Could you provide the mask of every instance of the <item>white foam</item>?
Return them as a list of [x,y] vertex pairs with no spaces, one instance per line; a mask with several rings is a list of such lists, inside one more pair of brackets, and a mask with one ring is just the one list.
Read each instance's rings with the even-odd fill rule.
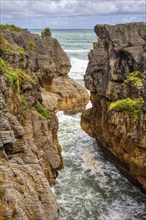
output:
[[74,72],[78,74],[78,75],[82,73],[82,75],[80,75],[82,80],[83,77],[82,76],[84,75],[87,67],[88,61],[86,60],[80,59],[73,57],[71,57],[71,63],[72,67],[70,73],[71,74]]
[[81,53],[88,52],[90,50],[84,49],[77,50],[75,49],[65,49],[67,50],[63,50],[67,53]]

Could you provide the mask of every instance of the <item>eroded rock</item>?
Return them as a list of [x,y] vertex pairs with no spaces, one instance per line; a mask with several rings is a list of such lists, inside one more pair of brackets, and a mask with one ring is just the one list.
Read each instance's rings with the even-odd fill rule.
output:
[[[63,168],[63,161],[61,151],[61,147],[58,141],[57,133],[58,129],[58,120],[55,114],[56,111],[61,110],[69,111],[73,108],[80,112],[87,103],[89,98],[85,89],[70,79],[67,75],[71,67],[70,62],[68,57],[60,46],[58,40],[51,38],[51,32],[43,33],[41,37],[26,30],[16,31],[3,30],[1,34],[0,43],[0,60],[1,64],[0,73],[0,219],[7,220],[17,219],[18,220],[54,220],[58,218],[58,206],[50,186],[54,184],[59,170]],[[81,107],[77,104],[81,102]]]
[[[146,55],[145,57],[146,49],[146,23],[128,23],[130,24],[108,25],[95,25],[95,32],[98,37],[98,42],[94,44],[94,49],[89,52],[89,63],[86,71],[85,78],[86,87],[90,90],[92,103],[93,107],[83,113],[81,123],[83,129],[91,136],[96,138],[99,144],[105,152],[105,154],[109,160],[113,161],[120,170],[134,183],[139,186],[142,190],[146,192],[146,112],[145,108],[146,104]],[[136,103],[135,107],[128,103]],[[116,107],[112,107],[111,103],[116,104]],[[126,102],[125,106],[119,105]]]

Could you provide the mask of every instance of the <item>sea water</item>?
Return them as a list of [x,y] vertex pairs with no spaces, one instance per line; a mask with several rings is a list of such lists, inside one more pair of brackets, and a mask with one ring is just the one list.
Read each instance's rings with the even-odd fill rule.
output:
[[[123,176],[119,172],[114,165],[104,159],[103,154],[99,147],[97,145],[95,140],[87,135],[80,127],[80,114],[72,115],[73,116],[64,115],[63,112],[58,112],[57,115],[59,119],[59,130],[58,135],[61,146],[62,144],[64,164],[65,165],[64,170],[59,171],[58,182],[53,189],[58,203],[60,207],[60,220],[146,220],[146,196],[144,195]],[[92,46],[93,42],[97,41],[97,37],[92,30],[52,30],[52,36],[58,39],[61,45],[68,55],[71,61],[72,67],[69,76],[79,83],[84,85],[83,78],[88,62],[88,54]]]

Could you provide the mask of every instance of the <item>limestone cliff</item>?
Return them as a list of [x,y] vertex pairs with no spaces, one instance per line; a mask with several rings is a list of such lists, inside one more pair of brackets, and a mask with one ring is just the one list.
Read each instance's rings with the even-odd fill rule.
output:
[[99,144],[105,152],[105,154],[109,160],[113,161],[123,174],[127,176],[131,181],[139,186],[142,190],[146,192],[146,23],[130,23],[129,24],[109,25],[95,25],[95,32],[98,37],[98,41],[93,44],[93,49],[89,54],[89,62],[85,76],[85,81],[86,87],[90,90],[91,100],[93,107],[83,113],[81,123],[83,129],[90,135],[96,138]]
[[[57,134],[58,126],[58,121],[55,115],[55,111],[62,110],[69,110],[73,108],[78,111],[82,109],[88,101],[88,95],[84,88],[79,85],[72,80],[67,75],[71,67],[69,59],[60,46],[57,40],[52,38],[49,29],[44,30],[41,37],[26,30],[22,30],[14,26],[2,25],[0,37],[0,220],[21,220],[53,220],[57,219],[58,213],[58,208],[53,194],[51,190],[50,185],[54,183],[57,176],[57,170],[64,168],[61,152],[61,147],[58,142]],[[79,110],[78,102],[82,102],[82,106]]]

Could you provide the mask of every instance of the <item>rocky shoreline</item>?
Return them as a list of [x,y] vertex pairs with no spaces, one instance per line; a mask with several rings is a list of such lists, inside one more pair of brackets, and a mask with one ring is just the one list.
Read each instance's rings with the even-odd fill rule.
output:
[[50,30],[48,28],[43,31],[41,36],[31,33],[27,30],[21,29],[14,26],[1,26],[0,45],[0,137],[0,219],[10,219],[54,220],[58,218],[58,206],[51,189],[50,185],[54,183],[58,173],[57,171],[63,168],[63,161],[61,151],[61,147],[58,141],[57,133],[58,127],[58,120],[55,113],[60,110],[71,113],[82,111],[85,107],[89,100],[88,94],[84,88],[68,77],[68,73],[71,67],[69,58],[60,46],[58,41],[52,38]]
[[98,38],[98,42],[93,43],[94,49],[89,52],[89,62],[85,76],[85,80],[86,88],[90,90],[90,97],[93,107],[82,114],[81,125],[84,130],[91,136],[95,138],[105,153],[106,158],[113,162],[121,172],[144,192],[146,192],[146,23],[128,23],[130,24],[108,25],[95,25],[95,32]]

